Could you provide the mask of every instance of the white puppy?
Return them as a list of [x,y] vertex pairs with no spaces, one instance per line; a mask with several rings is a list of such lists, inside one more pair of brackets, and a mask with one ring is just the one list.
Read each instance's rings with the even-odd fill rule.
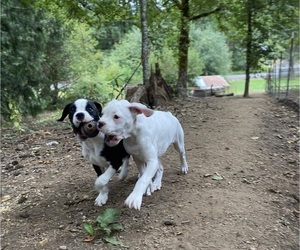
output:
[[110,146],[115,146],[123,139],[124,146],[127,152],[132,155],[140,173],[140,177],[135,186],[132,192],[124,203],[130,208],[140,209],[142,202],[143,193],[149,195],[156,190],[161,188],[161,183],[163,172],[163,167],[159,158],[166,152],[170,144],[174,144],[175,148],[180,154],[180,169],[183,174],[187,174],[188,170],[188,165],[186,161],[184,142],[184,135],[182,127],[177,118],[169,112],[157,111],[152,110],[139,103],[130,103],[125,100],[118,101],[113,99],[102,111],[102,115],[98,123],[98,129],[106,135],[106,143]]

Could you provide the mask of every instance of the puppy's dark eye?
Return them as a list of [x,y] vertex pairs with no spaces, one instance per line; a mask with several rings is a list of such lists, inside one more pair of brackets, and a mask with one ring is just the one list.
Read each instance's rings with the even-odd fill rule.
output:
[[114,119],[119,119],[120,117],[118,115],[114,115]]
[[69,109],[69,112],[74,113],[76,111],[76,107],[75,106],[71,106]]

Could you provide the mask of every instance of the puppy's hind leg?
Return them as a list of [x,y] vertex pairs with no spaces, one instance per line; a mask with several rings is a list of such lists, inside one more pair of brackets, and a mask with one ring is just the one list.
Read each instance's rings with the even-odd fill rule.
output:
[[129,157],[125,157],[127,158],[124,158],[123,163],[121,167],[121,170],[118,177],[120,179],[118,180],[123,180],[127,177],[129,164]]
[[151,186],[152,186],[152,190],[151,191],[152,193],[157,190],[161,189],[161,183],[164,171],[164,168],[162,164],[161,163],[160,158],[158,161],[159,166],[154,177],[154,179]]
[[186,160],[186,156],[184,144],[184,136],[183,129],[180,127],[177,137],[177,139],[174,144],[175,149],[179,152],[180,156],[180,167],[181,171],[183,174],[187,174],[188,170],[188,165]]
[[146,163],[145,162],[140,160],[137,158],[133,156],[134,161],[137,166],[139,174],[138,177],[139,178],[142,176],[146,167]]
[[160,160],[158,160],[158,162],[159,166],[154,178],[153,179],[153,180],[148,187],[146,193],[146,195],[151,195],[154,191],[162,189],[161,188],[162,184],[163,170],[163,166]]

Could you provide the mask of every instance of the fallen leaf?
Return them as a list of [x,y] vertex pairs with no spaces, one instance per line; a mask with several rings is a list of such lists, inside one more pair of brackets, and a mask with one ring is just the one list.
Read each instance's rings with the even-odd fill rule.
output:
[[217,172],[212,176],[212,180],[221,181],[219,180],[224,180],[224,177],[218,173]]
[[96,238],[94,237],[93,237],[89,235],[90,236],[87,236],[84,240],[84,242],[91,242]]

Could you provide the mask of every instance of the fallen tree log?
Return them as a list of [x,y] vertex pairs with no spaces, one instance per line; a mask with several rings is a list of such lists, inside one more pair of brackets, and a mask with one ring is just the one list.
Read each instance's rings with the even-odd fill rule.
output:
[[229,96],[234,96],[234,93],[230,93],[228,94],[215,94],[216,97],[220,97]]

